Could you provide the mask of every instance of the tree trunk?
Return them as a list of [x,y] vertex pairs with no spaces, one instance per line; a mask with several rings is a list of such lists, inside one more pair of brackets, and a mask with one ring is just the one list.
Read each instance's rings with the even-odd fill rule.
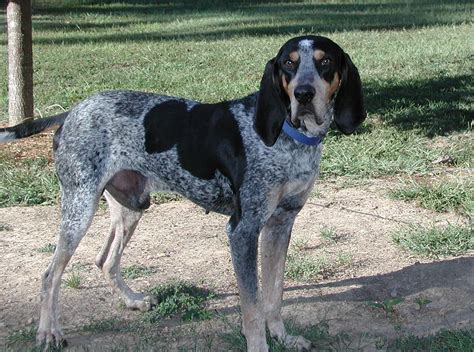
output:
[[8,87],[9,109],[9,124],[14,125],[33,118],[33,70],[32,45],[31,0],[8,0],[7,5],[8,54]]

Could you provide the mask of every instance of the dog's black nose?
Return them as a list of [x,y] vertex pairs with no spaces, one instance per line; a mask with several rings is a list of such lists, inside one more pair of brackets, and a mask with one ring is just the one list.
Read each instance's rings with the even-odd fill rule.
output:
[[313,98],[315,94],[315,90],[312,86],[308,85],[302,85],[295,88],[294,93],[296,100],[300,103],[305,104],[310,102]]

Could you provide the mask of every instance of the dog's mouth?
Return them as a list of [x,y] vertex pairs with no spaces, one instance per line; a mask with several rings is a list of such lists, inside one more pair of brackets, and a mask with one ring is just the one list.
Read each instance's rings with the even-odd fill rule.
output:
[[298,127],[307,125],[306,121],[311,120],[309,121],[314,121],[317,125],[321,125],[324,123],[324,119],[317,114],[314,107],[312,103],[307,104],[299,104],[296,110],[296,113],[292,115],[291,121],[295,127],[299,128]]

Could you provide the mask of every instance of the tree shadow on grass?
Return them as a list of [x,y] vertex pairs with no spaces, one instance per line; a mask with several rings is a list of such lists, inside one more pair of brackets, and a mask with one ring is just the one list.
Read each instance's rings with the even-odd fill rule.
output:
[[[279,1],[242,1],[222,2],[210,1],[157,3],[139,2],[104,5],[96,5],[90,4],[62,6],[41,6],[36,9],[33,24],[36,31],[49,30],[62,32],[63,36],[40,36],[35,39],[35,43],[60,42],[66,44],[72,44],[86,42],[112,42],[166,40],[194,40],[225,39],[240,36],[260,36],[281,34],[333,32],[341,31],[393,29],[411,27],[423,27],[437,25],[462,23],[470,20],[469,13],[471,6],[469,1],[459,1],[453,4],[437,0],[419,2],[355,3],[283,3]],[[146,26],[139,31],[127,31],[126,28],[138,24]],[[168,23],[179,21],[180,25],[167,28]]]
[[472,95],[474,80],[472,76],[466,75],[453,76],[436,79],[406,81],[399,83],[388,84],[382,87],[377,83],[368,83],[365,87],[365,97],[367,109],[370,115],[377,117],[385,124],[393,126],[400,130],[417,130],[429,138],[439,135],[446,135],[450,133],[467,131],[474,118],[472,107],[473,100]]

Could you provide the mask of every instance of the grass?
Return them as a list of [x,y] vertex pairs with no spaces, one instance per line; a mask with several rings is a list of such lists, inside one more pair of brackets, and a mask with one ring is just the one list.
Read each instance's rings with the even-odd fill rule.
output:
[[156,192],[158,193],[152,193],[151,196],[151,202],[158,205],[160,204],[167,203],[173,201],[178,201],[184,199],[181,195],[174,193],[160,192]]
[[285,277],[297,281],[310,281],[318,278],[319,277],[327,277],[336,273],[352,263],[352,256],[347,253],[339,253],[335,256],[320,255],[316,256],[300,252],[290,251],[287,258],[285,270]]
[[82,278],[79,273],[75,272],[72,272],[64,281],[65,286],[72,289],[79,289],[81,285],[82,281]]
[[[126,2],[60,1],[37,1],[33,12],[35,104],[36,111],[46,116],[68,108],[95,92],[110,89],[132,89],[156,92],[210,102],[241,97],[257,89],[265,63],[289,37],[299,34],[316,33],[329,36],[350,53],[362,76],[369,118],[358,134],[347,138],[334,131],[325,141],[325,155],[322,162],[321,177],[348,176],[356,178],[402,175],[426,174],[439,167],[430,163],[446,152],[451,152],[458,168],[472,167],[473,136],[470,130],[473,80],[469,46],[465,44],[472,31],[473,3],[466,1],[447,3],[439,0],[398,2],[369,0],[356,2],[339,1],[323,2],[303,1],[299,2],[235,1],[222,3],[214,0],[160,3],[145,1]],[[30,161],[14,167],[3,159],[0,166],[0,206],[48,204],[56,203],[58,191],[57,181],[51,168],[44,169]],[[0,85],[0,116],[7,117],[6,85]],[[431,143],[435,137],[447,142],[442,148]],[[6,72],[6,59],[0,62],[0,71]],[[157,196],[158,202],[169,201],[167,197]],[[6,58],[6,45],[0,48]]]
[[425,307],[432,302],[432,301],[425,297],[420,297],[416,298],[415,302],[418,306],[419,310],[423,309]]
[[[419,337],[412,335],[403,336],[390,341],[384,340],[384,338],[378,339],[369,335],[364,335],[357,338],[352,337],[344,333],[334,334],[330,334],[328,324],[324,322],[304,328],[287,321],[285,324],[288,332],[293,335],[302,335],[313,343],[315,350],[322,351],[355,351],[369,349],[373,349],[391,351],[428,351],[432,352],[457,351],[472,351],[474,348],[474,330],[442,330],[435,334],[424,337]],[[230,331],[223,334],[222,338],[228,350],[235,351],[246,351],[246,344],[245,339],[240,332],[240,326],[230,326]],[[271,351],[280,352],[294,351],[285,347],[269,337],[267,333],[267,342]]]
[[0,223],[0,232],[5,231],[5,232],[10,231],[14,230],[12,226],[8,224]]
[[448,146],[434,146],[428,138],[423,138],[418,131],[409,131],[401,132],[395,127],[377,127],[365,133],[359,133],[349,138],[345,136],[337,135],[325,141],[325,150],[321,165],[322,177],[335,176],[349,176],[357,178],[368,177],[378,177],[390,175],[405,175],[426,174],[438,168],[432,162],[442,155],[449,154],[456,160],[456,167],[463,168],[469,168],[473,166],[473,157],[474,139],[471,132],[446,139]]
[[409,201],[416,201],[422,207],[439,212],[456,211],[461,211],[470,214],[474,214],[474,183],[469,179],[459,178],[453,181],[445,180],[439,180],[431,183],[425,182],[418,182],[413,180],[407,181],[402,181],[400,185],[389,192],[391,198]]
[[183,321],[196,320],[200,320],[212,318],[212,313],[205,309],[205,303],[215,295],[212,292],[184,282],[179,282],[158,286],[150,290],[150,294],[156,297],[159,303],[150,311],[145,313],[142,318],[144,322],[151,323],[156,323],[166,318],[179,315]]
[[[356,342],[352,341],[349,335],[344,333],[330,334],[329,329],[329,325],[324,321],[314,325],[303,327],[295,323],[290,319],[285,322],[286,331],[291,335],[300,335],[311,341],[316,351],[353,351],[362,350],[369,341],[363,336],[359,337]],[[246,341],[240,330],[242,327],[228,324],[230,331],[221,336],[227,350],[232,351],[247,351]],[[294,352],[296,349],[286,347],[270,337],[270,335],[267,330],[267,342],[270,351],[279,352]]]
[[395,243],[404,249],[417,255],[432,257],[455,255],[460,255],[474,249],[474,231],[472,227],[467,226],[458,226],[450,225],[445,227],[432,227],[428,228],[411,226],[394,233],[392,237]]
[[3,155],[0,155],[0,207],[5,207],[17,205],[47,205],[54,204],[58,201],[59,195],[59,183],[53,168],[45,158],[29,159],[21,162],[14,162]]
[[[351,253],[340,252],[328,254],[324,251],[320,253],[316,253],[313,251],[307,251],[313,249],[309,244],[307,239],[298,239],[294,241],[289,249],[285,269],[285,277],[297,281],[310,281],[319,278],[326,278],[342,270],[351,264],[353,260]],[[323,246],[331,245],[335,243],[340,237],[337,233],[335,228],[331,227],[323,227],[320,232]]]
[[30,343],[34,341],[35,340],[36,332],[36,327],[29,327],[14,332],[7,336],[7,344],[10,348],[11,347],[22,344]]
[[370,301],[366,302],[367,305],[374,308],[381,309],[385,312],[385,314],[389,315],[394,313],[396,305],[400,304],[400,303],[404,302],[404,299],[400,297],[396,297],[396,298],[387,299],[383,301]]
[[150,268],[149,268],[142,266],[135,265],[131,265],[131,266],[124,267],[121,269],[121,273],[124,279],[133,279],[131,280],[138,278],[148,276],[154,273],[154,271]]
[[338,235],[335,228],[331,227],[325,227],[321,229],[320,234],[321,238],[326,242],[336,242]]
[[443,330],[433,335],[425,337],[417,337],[412,335],[401,337],[388,344],[388,351],[428,351],[432,352],[453,351],[474,351],[474,329],[470,330]]
[[40,253],[44,253],[51,254],[56,250],[56,245],[52,243],[48,243],[46,244],[36,250]]

